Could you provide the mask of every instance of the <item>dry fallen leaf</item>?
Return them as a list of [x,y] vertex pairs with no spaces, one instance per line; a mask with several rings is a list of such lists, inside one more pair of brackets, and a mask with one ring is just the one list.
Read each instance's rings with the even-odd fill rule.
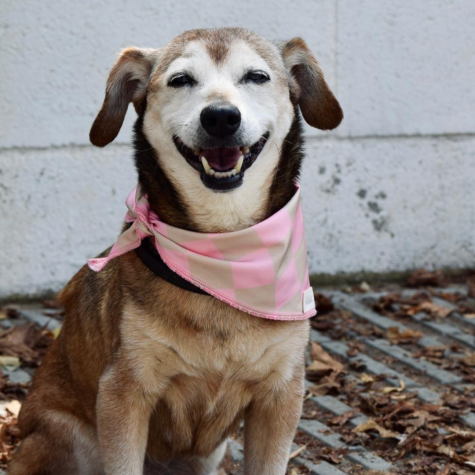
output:
[[474,298],[475,298],[475,277],[471,277],[471,278],[467,280],[468,294],[469,297]]
[[332,419],[328,420],[328,424],[332,426],[342,426],[357,414],[357,412],[353,410],[350,410],[338,416],[333,417]]
[[308,444],[306,444],[293,451],[289,456],[289,460],[296,458],[299,455],[306,449],[307,445]]
[[433,317],[438,318],[442,318],[442,319],[447,317],[454,312],[454,309],[446,308],[447,307],[438,306],[431,302],[424,302],[415,308],[418,312],[422,311],[427,313]]
[[444,277],[440,270],[433,272],[431,272],[423,268],[414,271],[411,276],[407,280],[407,285],[410,287],[433,286],[437,287],[442,285]]
[[424,336],[422,332],[416,330],[404,329],[401,333],[399,327],[389,327],[386,335],[389,341],[394,344],[407,343],[414,343],[421,339]]
[[20,411],[21,407],[21,403],[17,400],[12,400],[3,406],[4,408],[10,412],[13,416],[17,417]]
[[316,304],[316,308],[318,312],[317,320],[319,319],[318,318],[329,313],[334,310],[334,305],[331,298],[327,297],[320,293],[316,293],[315,291],[314,295]]
[[460,359],[458,360],[466,366],[471,367],[475,367],[475,353],[466,352],[466,356],[462,358],[458,358]]
[[404,391],[405,387],[405,384],[403,380],[399,380],[400,386],[398,387],[386,387],[382,389],[383,394],[390,394],[394,392],[400,392]]
[[445,467],[437,471],[436,475],[449,475],[450,473],[450,465],[446,465]]
[[363,373],[360,378],[360,380],[364,383],[372,383],[376,381],[375,377],[367,374],[365,373]]
[[18,357],[14,356],[0,356],[0,366],[2,366],[12,371],[16,369],[21,365],[20,360]]
[[437,452],[441,454],[447,455],[452,458],[456,455],[456,453],[454,449],[448,446],[444,445],[442,445],[436,449]]
[[312,347],[310,355],[312,362],[306,369],[308,378],[312,380],[318,380],[322,377],[331,374],[335,376],[344,371],[344,365],[330,356],[318,343],[312,341]]
[[360,424],[355,428],[354,427],[353,432],[357,433],[361,433],[366,432],[370,430],[375,430],[379,433],[382,438],[392,438],[401,439],[401,434],[390,430],[386,429],[380,425],[373,419],[369,419],[365,422]]

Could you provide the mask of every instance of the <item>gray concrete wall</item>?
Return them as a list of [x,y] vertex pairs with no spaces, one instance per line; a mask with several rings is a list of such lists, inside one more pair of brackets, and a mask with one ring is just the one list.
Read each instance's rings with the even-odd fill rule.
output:
[[345,111],[345,122],[330,134],[308,129],[307,155],[302,178],[311,272],[331,274],[363,271],[380,272],[401,271],[421,266],[461,268],[475,266],[475,2],[468,0],[357,0],[299,0],[283,2],[237,0],[197,2],[98,0],[67,1],[3,0],[0,5],[0,208],[0,296],[33,294],[60,288],[87,259],[112,243],[120,229],[126,195],[136,182],[129,145],[134,114],[131,110],[116,143],[101,151],[88,144],[88,131],[103,98],[105,79],[118,50],[129,45],[158,47],[187,28],[227,26],[244,26],[270,38],[283,39],[301,35],[315,53]]

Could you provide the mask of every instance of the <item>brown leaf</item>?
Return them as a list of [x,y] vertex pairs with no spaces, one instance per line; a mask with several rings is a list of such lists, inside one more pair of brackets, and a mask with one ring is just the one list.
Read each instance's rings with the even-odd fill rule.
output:
[[453,304],[455,304],[459,301],[463,299],[464,299],[464,295],[460,292],[439,292],[431,291],[432,295],[441,299],[448,301]]
[[10,412],[13,416],[17,417],[19,413],[21,407],[21,403],[17,400],[13,400],[3,405],[3,409],[4,408]]
[[361,433],[366,432],[370,430],[375,430],[379,433],[382,438],[393,438],[400,439],[402,434],[386,429],[380,425],[373,419],[369,419],[365,422],[360,424],[355,428],[354,427],[353,432],[357,433]]
[[475,353],[471,353],[467,352],[465,357],[461,358],[458,360],[466,366],[471,367],[475,367]]
[[372,383],[376,381],[376,378],[373,376],[369,375],[365,373],[363,373],[360,378],[361,381],[365,383]]
[[446,445],[442,445],[436,449],[437,452],[441,454],[447,455],[451,458],[454,458],[456,455],[456,453],[454,449]]
[[447,307],[438,306],[431,302],[424,302],[416,308],[416,313],[423,311],[436,318],[447,318],[450,314],[454,312],[454,309],[446,308]]
[[405,384],[403,380],[399,380],[400,386],[398,387],[385,387],[382,392],[384,393],[382,394],[390,394],[394,392],[400,392],[404,391],[405,387]]
[[449,475],[450,473],[450,465],[446,465],[446,466],[437,471],[436,475]]
[[7,330],[0,334],[0,354],[7,356],[17,357],[26,363],[38,365],[41,355],[52,339],[52,334],[47,330],[41,329],[34,323],[21,326],[16,326]]
[[328,424],[334,426],[342,426],[352,418],[356,415],[356,411],[352,410],[350,410],[339,416],[334,417],[328,421]]
[[361,344],[357,342],[350,342],[348,345],[347,356],[350,357],[354,357],[358,355],[361,350]]
[[399,327],[389,327],[386,333],[386,336],[390,342],[394,344],[407,343],[414,343],[421,339],[424,336],[422,332],[415,330],[409,329],[405,329],[401,333]]
[[306,444],[293,451],[289,456],[289,460],[296,458],[299,455],[306,449],[307,445],[308,444]]
[[62,308],[61,304],[56,300],[55,299],[52,299],[43,301],[44,308],[53,309],[58,309]]
[[436,272],[431,272],[423,268],[415,270],[407,280],[406,284],[410,287],[433,286],[437,287],[443,285],[444,276],[440,270],[434,271]]
[[335,376],[344,371],[344,365],[330,356],[318,343],[312,341],[312,347],[310,355],[312,362],[306,369],[308,378],[314,380],[330,374]]
[[468,294],[468,296],[472,298],[475,298],[475,277],[472,277],[467,280]]
[[[341,384],[333,378],[329,376],[325,376],[317,381],[321,384],[310,386],[308,389],[309,393],[316,396],[326,395],[333,390],[339,391],[341,387]],[[307,375],[307,379],[311,379],[312,374]]]
[[316,307],[318,314],[317,318],[318,320],[318,316],[324,315],[329,313],[334,310],[334,305],[331,298],[327,297],[324,295],[320,293],[315,292],[314,295],[315,299]]

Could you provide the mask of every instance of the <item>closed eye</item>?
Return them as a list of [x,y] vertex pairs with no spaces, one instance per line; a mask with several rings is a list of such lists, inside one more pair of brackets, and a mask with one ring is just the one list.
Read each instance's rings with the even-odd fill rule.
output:
[[178,73],[171,77],[169,81],[168,82],[168,86],[170,87],[179,88],[188,86],[192,86],[196,84],[196,80],[190,75],[186,73]]
[[266,72],[258,70],[249,70],[244,76],[241,81],[241,82],[245,83],[249,83],[262,84],[271,80],[269,76]]

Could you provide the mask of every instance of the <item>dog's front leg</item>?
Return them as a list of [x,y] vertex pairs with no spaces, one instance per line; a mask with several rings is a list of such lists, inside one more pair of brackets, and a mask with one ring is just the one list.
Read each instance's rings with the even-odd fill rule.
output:
[[284,383],[276,382],[271,386],[265,385],[257,397],[251,403],[246,411],[244,425],[244,451],[245,475],[284,475],[287,467],[291,446],[301,413],[304,391],[302,370],[298,368],[291,382]]
[[143,475],[144,461],[147,443],[149,420],[155,404],[160,394],[160,388],[155,384],[150,387],[144,387],[140,382],[133,378],[133,370],[124,364],[111,367],[101,379],[100,384],[97,403],[97,416],[98,434],[101,454],[105,475]]

